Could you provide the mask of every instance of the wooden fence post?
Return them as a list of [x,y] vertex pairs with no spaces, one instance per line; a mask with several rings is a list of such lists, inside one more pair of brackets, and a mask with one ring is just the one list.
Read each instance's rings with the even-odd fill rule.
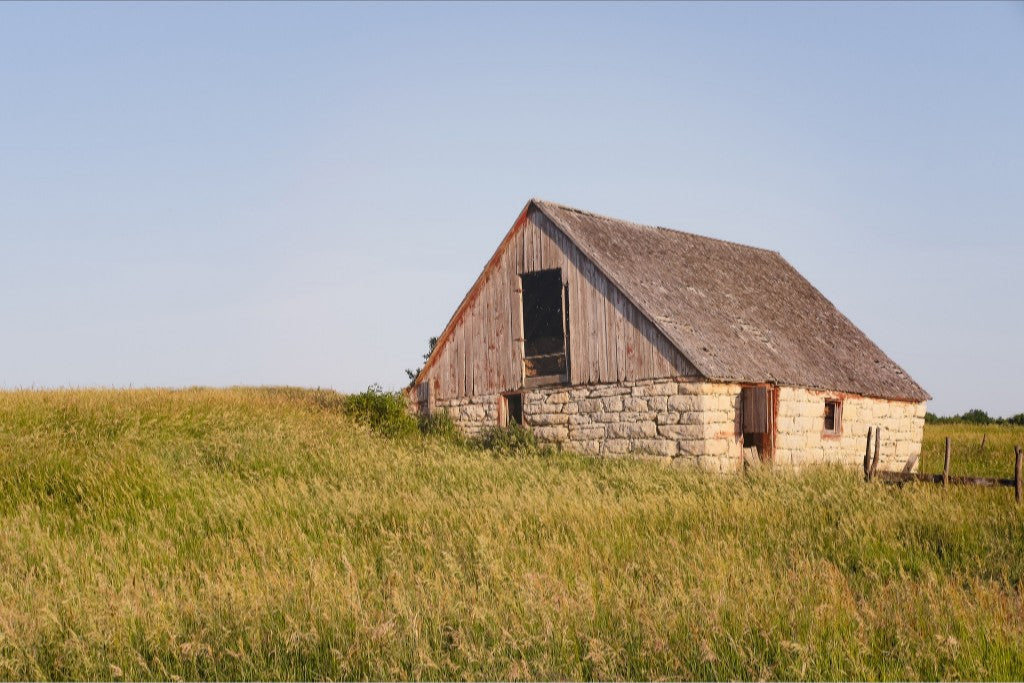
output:
[[1022,482],[1022,460],[1024,460],[1024,450],[1019,446],[1015,446],[1015,475],[1014,479],[1015,489],[1015,499],[1016,503],[1020,504],[1022,500],[1022,486],[1024,482]]
[[945,437],[945,452],[943,474],[943,486],[947,488],[949,479],[951,452],[951,441],[950,437]]
[[864,476],[866,481],[870,481],[871,477],[870,467],[871,461],[872,430],[872,427],[868,427],[866,442],[866,448],[863,463]]
[[983,437],[981,442],[980,449],[983,451],[985,448],[987,437],[987,433],[983,433]]
[[871,478],[873,478],[879,464],[880,454],[881,428],[877,425],[875,428],[874,443],[874,455],[871,467]]

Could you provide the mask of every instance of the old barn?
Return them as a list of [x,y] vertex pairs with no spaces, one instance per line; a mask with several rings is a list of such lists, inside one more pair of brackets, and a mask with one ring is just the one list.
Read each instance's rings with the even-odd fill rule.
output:
[[763,461],[792,465],[819,462],[861,463],[869,425],[882,426],[881,462],[896,467],[920,450],[927,393],[776,252],[663,228],[644,226],[534,199],[527,204],[455,312],[408,393],[417,412],[446,411],[469,434],[489,425],[524,424],[544,441],[591,454],[649,453],[717,471],[740,469],[745,448],[755,447]]

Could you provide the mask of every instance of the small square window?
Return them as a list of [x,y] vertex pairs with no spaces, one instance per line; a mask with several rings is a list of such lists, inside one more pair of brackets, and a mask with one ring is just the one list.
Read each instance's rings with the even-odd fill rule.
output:
[[824,421],[824,432],[827,434],[836,434],[840,433],[841,423],[841,402],[836,400],[828,400],[825,402]]

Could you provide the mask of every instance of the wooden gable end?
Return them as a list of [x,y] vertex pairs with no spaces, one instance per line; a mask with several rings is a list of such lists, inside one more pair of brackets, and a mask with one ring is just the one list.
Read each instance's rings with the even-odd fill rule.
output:
[[432,399],[446,399],[516,390],[524,386],[522,316],[520,278],[521,274],[560,268],[568,305],[569,384],[576,385],[683,376],[699,376],[696,370],[668,340],[541,211],[531,204],[527,207],[444,332],[416,383],[429,382]]

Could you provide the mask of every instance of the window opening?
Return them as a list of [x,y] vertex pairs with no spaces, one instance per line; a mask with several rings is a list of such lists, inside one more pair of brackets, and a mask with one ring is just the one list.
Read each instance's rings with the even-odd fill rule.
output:
[[566,381],[568,376],[566,352],[566,335],[568,323],[560,268],[521,275],[523,318],[525,375],[527,379],[558,381]]
[[825,402],[824,423],[824,431],[828,434],[839,434],[841,425],[841,403],[836,400],[829,400]]

